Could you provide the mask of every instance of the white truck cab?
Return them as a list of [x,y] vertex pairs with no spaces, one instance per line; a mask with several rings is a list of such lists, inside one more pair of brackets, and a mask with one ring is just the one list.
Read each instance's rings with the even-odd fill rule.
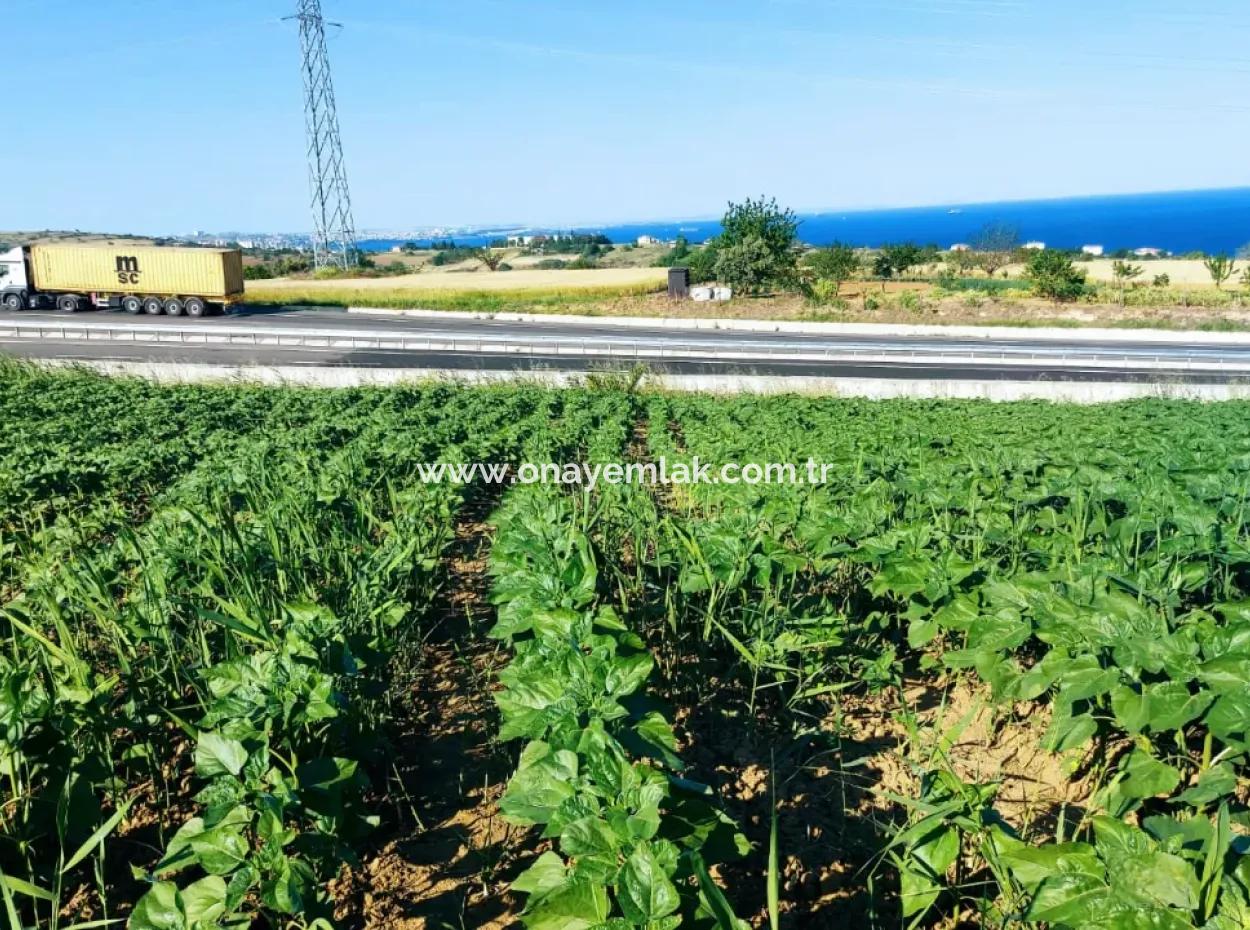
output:
[[25,310],[31,306],[32,289],[30,280],[27,249],[19,247],[0,254],[0,306],[8,310]]

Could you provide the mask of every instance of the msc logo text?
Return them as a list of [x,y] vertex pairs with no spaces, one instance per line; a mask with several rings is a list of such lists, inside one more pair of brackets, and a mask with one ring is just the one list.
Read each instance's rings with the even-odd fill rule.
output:
[[131,257],[117,256],[116,261],[116,268],[119,285],[138,284],[140,280],[140,269],[137,257]]

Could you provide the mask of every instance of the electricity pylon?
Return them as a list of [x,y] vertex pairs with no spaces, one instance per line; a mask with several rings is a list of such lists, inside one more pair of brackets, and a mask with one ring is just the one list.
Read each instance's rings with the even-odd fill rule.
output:
[[311,201],[314,221],[313,243],[315,267],[335,266],[345,268],[357,263],[358,253],[349,190],[346,175],[325,34],[326,24],[322,15],[320,0],[299,0],[298,12],[294,18],[299,19]]

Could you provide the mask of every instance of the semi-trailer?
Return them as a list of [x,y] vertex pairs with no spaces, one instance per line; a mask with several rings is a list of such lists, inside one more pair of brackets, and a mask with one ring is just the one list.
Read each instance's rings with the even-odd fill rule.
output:
[[242,254],[239,250],[204,248],[87,244],[42,244],[16,248],[0,255],[0,306],[13,311],[53,306],[68,313],[88,308],[120,309],[133,313],[199,316],[226,308],[242,299],[244,291]]

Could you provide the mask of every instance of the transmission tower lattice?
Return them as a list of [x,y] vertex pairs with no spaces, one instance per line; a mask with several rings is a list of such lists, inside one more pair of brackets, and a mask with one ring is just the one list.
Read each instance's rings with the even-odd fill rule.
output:
[[357,262],[357,244],[340,135],[326,40],[326,23],[322,15],[320,0],[299,0],[298,12],[294,18],[299,19],[311,200],[314,222],[313,244],[315,267],[337,266],[345,268]]

